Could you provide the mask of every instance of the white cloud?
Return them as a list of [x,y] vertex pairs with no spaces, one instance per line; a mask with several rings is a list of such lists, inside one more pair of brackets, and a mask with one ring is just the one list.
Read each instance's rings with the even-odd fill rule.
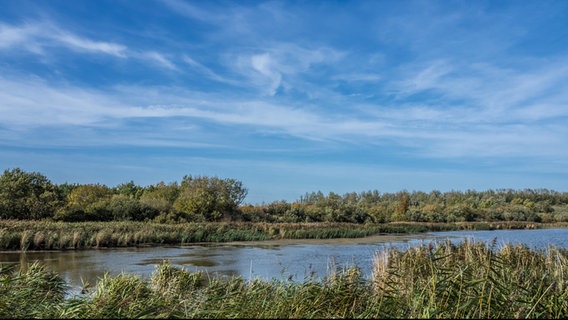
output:
[[[20,131],[45,126],[66,126],[121,127],[124,120],[140,118],[155,118],[158,124],[172,118],[188,119],[185,125],[198,127],[210,122],[220,126],[234,126],[253,135],[262,134],[287,135],[306,140],[329,141],[380,146],[403,146],[421,156],[458,158],[463,157],[526,156],[527,152],[549,156],[560,154],[558,150],[566,147],[566,141],[557,137],[568,137],[567,129],[538,122],[567,116],[565,105],[568,96],[558,83],[565,78],[562,66],[533,67],[524,71],[475,66],[469,67],[476,72],[458,73],[458,66],[439,61],[433,64],[414,68],[413,77],[396,83],[400,97],[396,105],[358,104],[345,98],[346,108],[334,109],[327,107],[338,97],[321,95],[318,100],[289,103],[285,100],[259,96],[238,97],[232,93],[197,92],[181,87],[156,87],[118,86],[105,91],[91,90],[68,85],[64,86],[32,78],[14,78],[0,77],[1,126]],[[317,49],[312,52],[297,46],[282,46],[290,50],[267,49],[264,53],[244,55],[238,70],[250,81],[273,91],[287,82],[297,85],[301,74],[309,71],[314,64],[331,62],[341,56],[332,50]],[[431,90],[450,98],[441,106],[427,100],[420,104],[406,99],[413,93]],[[183,58],[186,64],[214,79],[220,76],[185,54]],[[171,61],[156,52],[146,57],[167,66]],[[185,139],[181,129],[171,128],[169,139]],[[157,143],[163,139],[149,139],[147,143]],[[136,139],[129,137],[133,144]]]
[[345,54],[326,47],[312,48],[306,48],[295,44],[287,43],[277,43],[270,46],[265,47],[258,53],[243,52],[229,58],[226,63],[228,68],[232,68],[236,72],[249,79],[253,85],[257,86],[261,91],[268,92],[269,95],[274,95],[279,87],[286,85],[295,89],[302,90],[302,80],[312,67],[319,64],[326,65],[338,62]]
[[99,41],[87,38],[68,31],[52,23],[46,22],[37,22],[24,24],[20,26],[15,26],[4,24],[0,24],[0,50],[11,50],[22,49],[40,55],[56,54],[55,48],[66,48],[70,50],[81,52],[87,52],[93,54],[99,54],[122,58],[138,59],[152,62],[154,66],[170,70],[179,71],[178,67],[165,54],[152,50],[147,50],[131,48],[123,44],[104,41]]
[[280,86],[282,79],[282,74],[277,70],[278,66],[276,66],[274,62],[268,53],[261,54],[250,56],[250,62],[253,69],[269,79],[270,85],[269,91],[271,95],[275,95],[276,91]]
[[106,54],[113,55],[119,57],[125,57],[127,48],[123,45],[112,43],[99,41],[95,41],[77,36],[66,32],[59,32],[53,35],[53,39],[58,41],[72,49],[83,51],[98,52]]
[[351,73],[347,74],[338,74],[332,77],[333,80],[337,80],[351,82],[376,82],[380,80],[381,80],[381,76],[377,74],[369,73]]
[[37,126],[50,125],[83,125],[96,123],[107,116],[115,116],[123,108],[111,97],[75,87],[56,87],[36,78],[20,79],[16,81],[0,77],[0,101],[0,112],[4,115],[0,121],[6,127],[23,129]]
[[[35,79],[13,81],[5,78],[0,78],[0,98],[3,102],[0,106],[0,111],[3,115],[0,125],[15,130],[45,126],[93,126],[98,127],[119,126],[123,119],[148,118],[164,119],[176,117],[210,121],[223,125],[245,126],[255,130],[295,136],[302,139],[333,140],[356,143],[363,142],[378,144],[393,143],[411,146],[424,155],[444,157],[522,155],[528,151],[548,155],[557,153],[558,146],[566,143],[556,137],[568,135],[567,129],[556,126],[552,132],[549,126],[507,125],[484,123],[462,125],[459,119],[471,116],[466,112],[442,117],[440,111],[419,107],[390,110],[390,114],[368,116],[358,120],[358,115],[319,113],[303,108],[294,107],[258,100],[234,100],[212,95],[194,95],[189,91],[160,88],[157,92],[152,88],[134,87],[129,90],[118,89],[108,93],[72,87],[61,87]],[[152,104],[159,100],[171,102],[169,104]],[[148,100],[148,104],[140,105],[143,100]],[[30,86],[35,89],[30,93]]]
[[[36,52],[38,49],[35,45],[31,44],[33,38],[35,34],[39,32],[38,28],[34,25],[24,24],[23,26],[17,27],[1,23],[0,24],[0,49],[8,49],[12,47],[19,46],[27,46],[28,50]],[[31,49],[35,47],[35,49]]]
[[152,61],[157,64],[170,70],[178,70],[177,66],[162,54],[158,52],[152,51],[145,51],[140,54],[141,57],[148,60]]
[[66,31],[50,23],[40,22],[38,23],[27,23],[20,26],[15,26],[4,24],[0,24],[0,49],[12,49],[21,48],[37,54],[44,54],[48,47],[57,46],[62,46],[73,50],[107,54],[119,57],[124,57],[127,49],[124,45],[103,41],[97,41],[82,37]]
[[437,61],[410,66],[399,75],[408,78],[390,85],[397,94],[400,102],[410,98],[414,94],[428,92],[432,95],[430,99],[424,98],[422,109],[429,109],[445,115],[442,119],[451,120],[458,123],[525,123],[567,115],[559,106],[568,103],[568,94],[563,83],[568,83],[568,68],[566,59],[554,60],[544,64],[539,61],[527,63],[517,68],[504,68],[492,65],[488,63],[469,65]]
[[541,126],[515,125],[487,126],[472,127],[466,130],[444,131],[438,132],[438,138],[430,140],[433,145],[428,148],[421,148],[425,156],[437,158],[444,158],[448,157],[455,158],[493,158],[504,157],[535,158],[564,157],[568,156],[568,148],[557,149],[567,143],[558,137],[568,136],[568,129],[564,128],[546,125]]
[[189,56],[184,54],[182,57],[182,60],[194,69],[199,72],[203,74],[208,78],[212,80],[236,86],[240,86],[243,84],[227,77],[223,77],[204,65],[196,61]]
[[401,82],[402,93],[408,95],[418,92],[431,89],[439,89],[441,82],[444,81],[444,76],[448,75],[452,70],[452,68],[442,61],[434,61],[428,63],[423,69],[419,69],[416,74],[413,75],[408,79]]
[[223,13],[216,12],[212,12],[209,10],[204,10],[189,3],[184,1],[176,0],[163,0],[161,1],[176,13],[180,14],[193,19],[210,23],[218,23],[226,19]]

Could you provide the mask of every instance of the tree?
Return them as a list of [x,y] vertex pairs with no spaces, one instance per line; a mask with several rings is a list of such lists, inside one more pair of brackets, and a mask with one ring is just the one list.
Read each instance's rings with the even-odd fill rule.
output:
[[179,186],[176,182],[166,185],[163,181],[153,186],[147,187],[146,189],[140,198],[140,202],[151,207],[156,209],[162,213],[170,213],[173,209],[173,205],[177,198],[179,194]]
[[109,208],[108,201],[112,195],[111,189],[106,186],[97,184],[90,184],[86,185],[80,185],[74,188],[69,194],[67,198],[67,205],[56,212],[55,218],[59,220],[70,221],[106,221],[112,219],[112,213]]
[[398,195],[399,199],[395,209],[395,220],[402,221],[406,219],[406,214],[409,208],[410,202],[410,197],[408,193],[409,192],[403,191],[398,193]]
[[141,221],[150,220],[156,217],[160,213],[157,209],[152,207],[137,200],[131,199],[127,196],[120,194],[119,195],[115,195],[109,200],[105,202],[105,207],[111,214],[113,220],[126,220]]
[[68,197],[68,204],[72,206],[77,206],[83,208],[85,208],[101,200],[109,199],[112,194],[111,191],[107,186],[95,184],[89,184],[87,185],[82,185],[72,190]]
[[0,218],[5,219],[39,219],[51,217],[60,203],[56,186],[51,183],[44,175],[36,172],[28,173],[18,168],[10,170],[5,170],[2,176],[0,176]]
[[174,204],[174,208],[179,212],[189,215],[193,215],[198,219],[203,219],[207,221],[217,221],[225,216],[232,218],[237,213],[239,204],[243,201],[247,194],[248,190],[244,188],[241,182],[234,179],[222,179],[215,177],[208,177],[202,176],[194,177],[186,175],[182,179],[179,196]]
[[136,199],[136,200],[140,199],[141,195],[142,195],[144,190],[143,187],[136,185],[131,179],[131,181],[127,183],[123,183],[119,185],[114,188],[115,192],[115,193],[129,197],[131,199]]
[[78,184],[62,183],[64,184],[61,184],[57,185],[57,187],[59,198],[61,201],[66,202],[70,193],[76,188],[80,185]]

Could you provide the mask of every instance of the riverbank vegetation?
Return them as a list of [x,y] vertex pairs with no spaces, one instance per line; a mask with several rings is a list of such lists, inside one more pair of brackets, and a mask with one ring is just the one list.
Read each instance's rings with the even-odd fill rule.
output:
[[294,202],[280,201],[256,205],[243,203],[248,191],[239,180],[213,177],[185,175],[180,182],[160,183],[147,186],[140,186],[131,181],[113,187],[97,184],[53,184],[46,176],[36,172],[29,173],[17,168],[5,171],[0,177],[0,219],[37,220],[46,220],[72,222],[99,221],[140,221],[162,223],[237,221],[250,222],[266,222],[311,223],[315,222],[369,224],[396,222],[430,222],[434,223],[520,221],[543,223],[568,222],[568,192],[559,192],[546,189],[530,189],[520,190],[504,189],[480,191],[473,190],[440,192],[435,190],[428,193],[420,191],[389,193],[382,193],[377,190],[347,193],[342,195],[331,192],[326,195],[319,191],[307,193]]
[[112,276],[106,275],[81,295],[67,295],[67,284],[58,276],[36,263],[24,268],[0,267],[0,318],[232,318],[552,318],[559,319],[568,317],[568,251],[552,247],[545,250],[533,250],[520,245],[508,245],[498,248],[493,244],[466,242],[456,245],[449,242],[424,245],[401,251],[397,249],[377,253],[372,276],[364,276],[357,267],[332,271],[324,279],[309,278],[296,282],[279,279],[266,280],[235,277],[229,279],[212,277],[202,272],[191,272],[171,266],[167,261],[158,266],[149,279],[127,274]]
[[192,243],[292,239],[312,239],[357,238],[381,234],[408,234],[433,231],[514,229],[530,229],[554,227],[568,227],[568,223],[545,224],[522,222],[503,222],[493,223],[479,222],[433,223],[399,222],[376,224],[330,223],[269,223],[237,222],[209,222],[168,224],[163,223],[127,221],[93,222],[68,222],[44,220],[39,221],[19,220],[0,220],[0,250],[70,250],[109,247],[130,247],[152,245],[182,245]]

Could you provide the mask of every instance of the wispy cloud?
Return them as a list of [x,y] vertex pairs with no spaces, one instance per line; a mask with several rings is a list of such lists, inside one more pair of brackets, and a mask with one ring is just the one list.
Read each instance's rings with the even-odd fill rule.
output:
[[342,58],[344,54],[336,50],[324,47],[314,48],[303,47],[289,43],[278,43],[271,46],[262,48],[257,53],[245,52],[241,53],[227,61],[227,66],[232,68],[262,90],[270,95],[274,95],[278,89],[283,86],[290,87],[301,90],[301,87],[296,85],[297,77],[306,75],[314,65],[329,65],[336,62]]
[[139,59],[152,62],[154,65],[167,70],[178,70],[176,64],[164,54],[153,50],[146,50],[138,48],[130,48],[126,45],[119,43],[95,40],[70,32],[55,24],[48,22],[36,22],[19,25],[10,25],[0,23],[0,50],[24,50],[35,54],[56,56],[58,47],[79,52],[86,52],[92,54],[99,54],[119,58]]
[[145,51],[147,52],[142,52],[140,55],[142,58],[147,59],[159,65],[171,70],[178,70],[178,67],[167,58],[162,54],[158,52],[152,51]]
[[37,26],[33,25],[25,24],[21,26],[17,27],[6,24],[0,23],[0,49],[9,49],[18,46],[25,46],[26,49],[33,52],[37,52],[42,49],[36,44],[32,40],[39,31]]
[[79,37],[73,34],[65,32],[56,32],[52,39],[68,46],[69,48],[77,50],[84,51],[107,54],[119,57],[126,57],[126,47],[119,44],[100,41],[95,41],[88,39]]
[[380,80],[381,80],[381,76],[377,74],[371,73],[348,73],[346,74],[341,74],[335,75],[331,78],[334,80],[346,81],[351,82],[376,82]]
[[180,14],[190,18],[205,22],[212,23],[218,23],[225,20],[225,16],[221,10],[214,12],[210,10],[206,10],[199,7],[195,6],[188,2],[177,0],[161,0],[166,5],[173,11],[178,14]]
[[65,47],[69,49],[86,52],[99,53],[120,57],[125,57],[127,48],[120,44],[102,41],[97,41],[85,38],[63,30],[53,24],[42,22],[44,23],[28,23],[18,26],[9,25],[0,23],[0,49],[24,49],[37,54],[44,53],[47,48],[57,45]]
[[21,78],[17,80],[8,79],[0,77],[0,101],[1,99],[0,110],[3,116],[0,122],[3,126],[18,130],[38,126],[47,126],[82,125],[96,123],[105,117],[116,115],[124,106],[119,104],[110,97],[106,95],[75,87],[51,85],[41,79],[33,78]]
[[[554,61],[548,61],[545,65],[536,61],[531,64],[526,64],[521,68],[502,68],[485,63],[470,66],[461,64],[453,65],[438,62],[426,63],[419,67],[413,72],[405,71],[402,75],[407,75],[407,79],[401,81],[394,87],[399,97],[408,98],[415,94],[429,92],[433,95],[432,101],[425,100],[423,104],[428,105],[435,110],[444,110],[445,114],[457,115],[454,120],[461,123],[474,122],[500,123],[505,122],[529,122],[566,115],[558,106],[568,102],[568,95],[561,84],[568,81],[568,69],[565,59]],[[462,111],[469,109],[476,110],[468,117],[463,117]],[[437,106],[441,96],[444,101],[443,105]]]
[[[393,144],[409,147],[419,154],[430,157],[481,157],[523,155],[528,150],[541,155],[558,153],[557,146],[565,143],[557,138],[568,135],[567,129],[558,126],[521,124],[516,119],[510,119],[511,124],[480,122],[463,126],[463,118],[476,117],[476,111],[460,109],[460,113],[451,113],[420,107],[407,107],[385,114],[377,114],[363,119],[357,114],[326,114],[325,110],[293,106],[259,100],[228,99],[214,95],[195,94],[190,91],[173,88],[161,88],[157,92],[154,88],[134,87],[125,89],[117,88],[111,93],[71,87],[55,86],[39,80],[16,81],[0,78],[2,104],[0,110],[4,116],[0,122],[3,127],[18,130],[28,127],[49,126],[85,126],[111,128],[128,119],[153,118],[156,123],[170,124],[167,119],[181,118],[192,119],[194,124],[207,126],[205,121],[228,127],[241,126],[240,130],[265,132],[269,134],[293,136],[297,138],[325,142],[339,141],[356,144],[362,142],[385,146]],[[135,99],[127,98],[132,95],[142,97],[138,103],[147,100],[147,104],[137,104]],[[183,139],[184,131],[180,129],[178,139]],[[158,92],[155,97],[144,93]],[[169,135],[177,129],[169,127]],[[35,88],[32,95],[29,91],[29,86]],[[167,100],[170,104],[158,104]]]
[[[392,164],[376,170],[403,169],[408,163],[425,172],[451,164],[463,172],[483,162],[496,171],[511,166],[511,174],[526,172],[532,162],[542,171],[550,163],[547,173],[564,170],[568,147],[568,90],[567,46],[562,40],[566,24],[565,4],[461,2],[446,4],[417,1],[409,3],[365,1],[348,5],[341,2],[197,2],[162,0],[140,6],[125,2],[106,12],[105,23],[89,17],[87,6],[61,5],[8,6],[0,14],[0,112],[0,146],[10,148],[45,146],[53,148],[96,146],[142,150],[168,148],[204,160],[198,164],[205,166],[215,158],[236,159],[246,172],[247,163],[267,163],[278,159],[292,171],[318,159],[306,172],[321,166],[324,172],[345,168],[356,176],[363,176],[379,162]],[[104,10],[106,3],[97,3],[88,8]],[[352,176],[336,173],[336,180]],[[329,164],[343,159],[337,168]]]
[[223,77],[204,65],[196,61],[185,53],[182,57],[183,61],[192,68],[204,75],[208,78],[212,80],[233,85],[238,86],[242,85],[241,83],[228,77]]

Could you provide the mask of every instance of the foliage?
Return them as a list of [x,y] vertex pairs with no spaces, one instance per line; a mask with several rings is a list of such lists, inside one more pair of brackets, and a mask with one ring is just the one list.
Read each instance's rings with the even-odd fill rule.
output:
[[139,200],[144,192],[144,188],[135,184],[133,181],[129,181],[128,183],[124,183],[120,184],[113,189],[114,193],[125,196],[131,199]]
[[147,205],[157,210],[161,213],[168,213],[173,212],[173,205],[178,197],[179,193],[179,187],[177,183],[165,184],[163,181],[153,186],[150,186],[144,190],[142,195],[140,198],[140,202],[145,205]]
[[58,275],[52,272],[48,271],[44,265],[35,262],[30,265],[23,265],[19,271],[13,266],[0,266],[0,318],[52,318],[56,315],[54,306],[58,306],[63,304],[66,291],[68,287],[64,280]]
[[0,219],[40,219],[52,216],[59,205],[58,193],[56,188],[44,175],[34,172],[28,173],[18,168],[11,170],[5,170],[0,179]]
[[174,204],[174,208],[179,212],[195,217],[195,219],[207,221],[218,221],[225,216],[230,219],[237,210],[239,205],[244,199],[247,193],[247,189],[243,187],[241,182],[233,179],[222,179],[215,177],[193,177],[190,175],[183,178],[180,188],[180,193]]
[[148,221],[156,217],[159,213],[159,211],[151,206],[121,194],[122,195],[115,195],[104,205],[110,212],[113,220],[123,220],[144,221]]
[[514,221],[543,223],[568,222],[568,192],[559,192],[546,189],[528,189],[520,190],[504,189],[480,191],[471,190],[442,192],[435,189],[428,193],[420,191],[388,193],[382,193],[377,190],[339,194],[330,191],[326,196],[320,191],[307,193],[294,202],[280,200],[258,205],[242,204],[248,191],[239,180],[214,177],[185,175],[180,182],[160,183],[144,187],[137,185],[132,181],[113,187],[91,184],[68,184],[54,185],[44,176],[38,173],[26,173],[19,169],[4,172],[0,179],[0,219],[50,219],[73,222],[90,221],[115,221],[128,220],[167,223],[234,221],[278,223],[305,223],[334,222],[364,224],[398,222],[430,222],[437,223]]
[[112,219],[112,214],[108,205],[108,201],[112,195],[111,189],[102,185],[78,185],[67,195],[67,202],[66,206],[58,210],[54,218],[58,220],[69,221],[107,221]]
[[405,253],[396,249],[376,255],[373,280],[380,303],[379,317],[412,318],[565,318],[568,314],[568,250],[551,247],[546,250],[532,251],[524,246],[507,244],[498,250],[494,243],[490,245],[466,241],[456,246],[448,241],[441,244],[432,244],[409,248]]

